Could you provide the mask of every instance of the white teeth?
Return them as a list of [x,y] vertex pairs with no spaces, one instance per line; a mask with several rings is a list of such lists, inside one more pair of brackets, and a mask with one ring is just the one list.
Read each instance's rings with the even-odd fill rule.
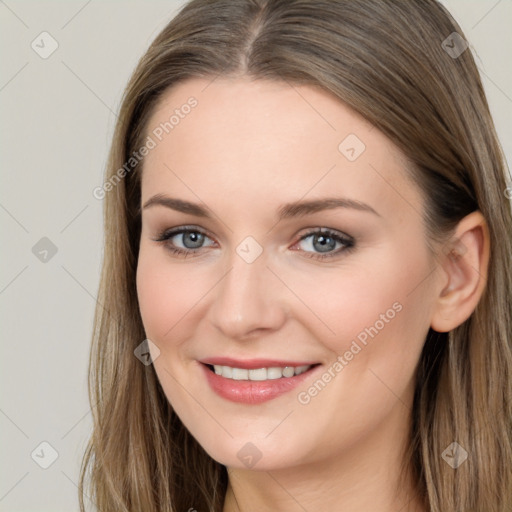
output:
[[247,380],[256,381],[273,380],[281,378],[287,378],[299,375],[310,369],[313,365],[306,365],[295,367],[275,367],[252,369],[251,370],[218,365],[214,365],[214,371],[217,375],[235,380]]
[[262,368],[258,369],[250,369],[248,373],[248,376],[249,380],[256,381],[262,381],[267,379],[267,372],[266,368]]
[[267,379],[278,379],[282,377],[282,369],[278,367],[271,367],[267,369]]
[[232,368],[232,379],[237,380],[248,380],[249,378],[249,369]]
[[282,372],[284,377],[291,377],[294,375],[295,371],[293,367],[285,367]]
[[299,375],[299,374],[303,373],[309,369],[312,365],[303,365],[305,366],[300,366],[295,368],[295,375]]

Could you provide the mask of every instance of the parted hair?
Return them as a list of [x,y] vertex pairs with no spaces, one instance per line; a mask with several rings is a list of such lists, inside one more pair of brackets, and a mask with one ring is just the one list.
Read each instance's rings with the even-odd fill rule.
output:
[[[448,240],[460,219],[478,209],[489,225],[490,257],[486,287],[476,308],[465,322],[446,334],[429,330],[418,365],[409,441],[402,468],[414,478],[417,492],[431,512],[512,512],[512,220],[510,204],[505,195],[507,169],[471,47],[455,56],[453,33],[465,40],[463,32],[444,7],[436,0],[192,0],[168,23],[141,58],[124,92],[104,178],[111,179],[147,137],[148,121],[163,93],[175,84],[194,77],[240,76],[318,87],[338,98],[383,132],[408,157],[410,175],[423,192],[426,202],[422,213],[429,243],[439,248]],[[166,398],[152,365],[144,366],[134,355],[134,349],[145,339],[135,283],[140,237],[140,180],[144,163],[143,159],[104,196],[104,252],[89,363],[89,394],[93,415],[93,430],[82,460],[79,491],[81,512],[89,499],[101,512],[183,512],[193,507],[199,512],[222,512],[227,483],[227,468],[212,459],[184,427]],[[468,459],[455,470],[444,461],[443,452],[454,440],[468,452]]]

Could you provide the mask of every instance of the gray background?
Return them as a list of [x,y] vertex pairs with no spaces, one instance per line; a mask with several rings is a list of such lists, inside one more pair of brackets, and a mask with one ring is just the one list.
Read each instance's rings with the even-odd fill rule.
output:
[[[0,0],[0,38],[3,50],[0,72],[0,113],[1,140],[0,165],[3,183],[0,195],[0,220],[3,232],[3,258],[0,267],[0,302],[2,310],[0,421],[1,436],[0,467],[0,511],[78,511],[77,486],[80,461],[92,425],[86,385],[89,347],[102,252],[102,202],[94,198],[91,190],[100,185],[122,91],[140,55],[184,2],[180,1],[28,1]],[[445,0],[445,4],[460,23],[477,59],[501,141],[509,162],[512,154],[512,46],[511,42],[512,8],[511,0]],[[40,52],[51,49],[49,36],[38,37],[45,30],[59,44],[56,51],[45,60],[30,46],[34,40]],[[40,443],[48,442],[59,455],[46,470],[39,465],[52,463],[52,449]],[[58,251],[53,254],[45,236]]]

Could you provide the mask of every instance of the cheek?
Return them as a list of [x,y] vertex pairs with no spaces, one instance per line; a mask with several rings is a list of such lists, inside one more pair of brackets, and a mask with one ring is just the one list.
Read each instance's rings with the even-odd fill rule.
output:
[[[304,413],[314,423],[320,423],[318,431],[335,432],[330,425],[336,425],[335,438],[340,442],[340,432],[346,433],[346,439],[360,435],[379,425],[397,403],[397,396],[407,402],[412,386],[412,380],[429,326],[429,302],[430,287],[428,258],[421,251],[404,259],[403,253],[397,249],[391,249],[380,253],[372,266],[367,261],[359,268],[344,268],[327,276],[318,274],[314,280],[317,284],[315,293],[310,293],[308,304],[336,334],[331,333],[324,327],[315,328],[315,338],[332,351],[331,358],[322,375],[306,384],[298,390],[298,402],[305,406]],[[364,418],[363,422],[347,423],[347,418]],[[305,293],[306,288],[301,287],[300,293]]]
[[204,293],[201,287],[202,280],[193,278],[188,273],[173,267],[165,257],[155,251],[148,251],[141,247],[136,275],[137,291],[141,316],[148,338],[161,341],[174,330],[182,318],[186,316]]
[[420,248],[413,254],[402,251],[404,247],[396,245],[374,253],[370,262],[363,258],[348,260],[346,266],[342,265],[327,272],[323,269],[302,273],[299,280],[295,274],[295,292],[307,304],[309,311],[305,310],[303,318],[310,318],[308,325],[313,328],[316,337],[326,347],[338,355],[350,350],[357,351],[354,340],[363,348],[380,342],[387,351],[387,357],[401,358],[400,353],[393,350],[403,347],[415,349],[421,348],[429,323],[430,280],[426,279],[430,272],[430,264],[426,253]]

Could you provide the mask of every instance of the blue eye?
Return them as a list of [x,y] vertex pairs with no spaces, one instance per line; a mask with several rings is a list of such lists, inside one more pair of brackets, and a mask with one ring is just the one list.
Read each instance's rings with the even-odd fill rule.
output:
[[[156,241],[161,242],[166,242],[167,247],[172,253],[184,255],[192,254],[197,252],[204,247],[206,247],[204,244],[206,240],[212,240],[204,233],[196,229],[182,228],[171,230],[172,231],[165,231],[159,235]],[[207,246],[213,245],[212,243]]]
[[342,252],[346,252],[354,248],[354,240],[350,237],[334,231],[326,229],[309,232],[302,237],[296,245],[300,245],[302,242],[307,241],[303,246],[304,252],[308,253],[306,256],[318,259],[323,259],[336,256]]
[[[313,258],[321,260],[337,256],[342,252],[348,252],[354,248],[356,242],[352,238],[339,232],[328,229],[317,229],[302,236],[299,241],[293,247],[303,245],[302,252],[304,252],[306,257]],[[165,243],[167,250],[176,255],[185,257],[193,255],[200,252],[204,248],[214,246],[215,242],[205,233],[197,228],[187,227],[181,227],[171,230],[163,231],[154,241]]]

